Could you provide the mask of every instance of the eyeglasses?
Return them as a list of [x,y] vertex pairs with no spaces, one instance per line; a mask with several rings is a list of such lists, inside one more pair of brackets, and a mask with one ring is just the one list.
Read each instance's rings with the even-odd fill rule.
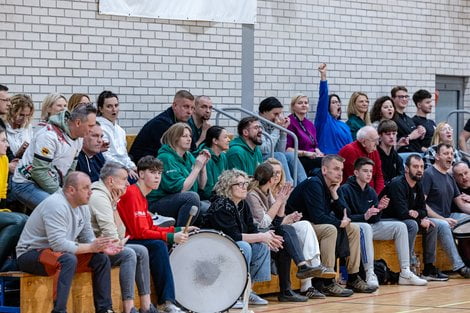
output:
[[409,95],[397,95],[396,97],[400,99],[408,99],[409,97]]
[[451,127],[445,127],[440,130],[446,132],[448,131],[453,132],[453,128]]
[[273,176],[277,176],[275,177],[280,176],[281,176],[282,172],[280,171],[274,171],[273,174]]
[[333,100],[332,99],[331,104],[341,104],[341,102],[337,100]]
[[246,181],[244,182],[240,182],[232,184],[231,186],[238,186],[239,188],[246,189],[248,187],[249,183],[250,182],[246,182]]
[[11,99],[10,98],[6,98],[4,99],[0,99],[0,101],[5,102],[11,102]]

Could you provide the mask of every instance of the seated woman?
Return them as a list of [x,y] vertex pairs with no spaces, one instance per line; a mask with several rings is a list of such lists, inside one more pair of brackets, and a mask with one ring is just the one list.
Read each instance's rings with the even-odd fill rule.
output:
[[92,104],[89,95],[82,93],[74,93],[69,99],[67,106],[68,111],[71,112],[72,112],[75,107],[79,105],[85,105]]
[[[206,164],[210,158],[210,154],[207,150],[203,149],[195,159],[190,152],[191,142],[191,129],[189,125],[185,123],[176,123],[169,128],[163,135],[161,139],[162,145],[158,152],[158,158],[163,162],[164,166],[161,183],[158,190],[154,190],[147,196],[150,211],[161,215],[175,218],[176,222],[175,226],[184,226],[189,218],[189,213],[192,206],[198,207],[202,211],[197,214],[202,216],[209,206],[205,203],[201,203],[197,190],[204,189],[207,181]],[[196,222],[200,222],[200,216]]]
[[58,113],[64,110],[67,106],[67,99],[62,94],[56,93],[52,93],[45,97],[41,105],[41,119],[39,125],[43,125],[48,122],[50,116]]
[[307,297],[301,296],[292,291],[290,283],[290,265],[291,257],[298,266],[297,277],[303,280],[303,284],[307,285],[311,277],[332,278],[337,275],[334,271],[326,269],[320,262],[320,253],[318,241],[312,226],[308,221],[299,221],[302,216],[298,211],[285,216],[285,204],[293,188],[287,183],[277,192],[273,194],[272,190],[280,181],[282,173],[281,162],[271,158],[258,166],[254,174],[254,179],[252,183],[246,200],[251,210],[255,223],[260,231],[267,231],[274,228],[275,233],[283,237],[285,247],[273,255],[278,268],[280,289],[279,301],[284,302],[288,301],[295,302],[306,301],[310,298],[319,297],[318,292],[310,285],[312,289],[304,288],[303,292]]
[[228,165],[225,151],[228,151],[230,139],[227,132],[223,127],[217,126],[212,126],[206,131],[206,136],[204,141],[195,152],[196,157],[203,149],[208,150],[211,156],[206,165],[207,179],[205,187],[199,190],[200,200],[210,200],[213,188],[218,178],[223,171],[228,169]]
[[[308,176],[313,168],[321,168],[321,158],[324,154],[319,150],[316,138],[316,130],[314,125],[311,121],[307,119],[307,115],[309,107],[309,102],[308,97],[300,94],[292,98],[290,107],[292,114],[289,115],[290,122],[288,129],[296,134],[298,139],[298,156]],[[294,151],[294,139],[288,135],[287,138],[286,151]]]
[[98,97],[97,103],[98,115],[97,120],[101,125],[103,132],[103,141],[109,144],[108,149],[102,153],[107,161],[112,161],[117,162],[123,165],[128,169],[130,182],[133,183],[139,178],[136,172],[136,167],[134,163],[130,158],[127,152],[126,132],[116,123],[119,113],[119,101],[117,95],[110,91],[103,91]]
[[341,101],[338,95],[334,94],[329,94],[327,76],[327,65],[323,62],[318,68],[321,77],[319,91],[319,98],[314,122],[316,126],[318,143],[318,148],[326,154],[337,154],[342,147],[352,142],[351,131],[347,124],[341,121]]
[[[26,215],[19,213],[10,212],[7,210],[2,210],[0,213],[0,272],[7,271],[17,270],[16,263],[13,261],[15,256],[15,248],[19,238],[27,219]],[[0,126],[0,208],[5,209],[6,205],[8,172],[8,159],[6,154],[8,143],[5,130]]]
[[[139,178],[138,182],[128,187],[125,193],[117,204],[117,209],[122,220],[126,228],[126,235],[130,237],[128,244],[144,245],[148,249],[150,271],[158,300],[159,310],[170,313],[178,313],[183,311],[175,305],[175,290],[173,276],[170,264],[167,244],[171,244],[176,243],[181,244],[187,241],[188,235],[182,232],[180,227],[160,227],[153,224],[152,217],[148,211],[148,204],[146,197],[151,191],[157,189],[160,183],[163,166],[161,161],[152,156],[146,156],[139,160],[137,167]],[[190,226],[189,231],[195,230],[194,226]]]
[[[249,184],[249,178],[247,174],[242,171],[235,169],[222,172],[214,188],[215,196],[207,213],[205,226],[223,232],[234,240],[243,252],[248,265],[252,283],[267,281],[271,280],[270,252],[270,248],[275,251],[282,248],[282,238],[273,232],[275,231],[259,232],[253,220],[249,206],[245,200],[247,195],[247,188]],[[266,305],[268,302],[257,295],[252,291],[249,298],[249,304],[262,305]]]
[[388,96],[382,96],[375,101],[371,111],[370,118],[373,126],[376,128],[381,121],[386,120],[393,120],[395,116],[395,109],[393,99]]
[[[437,144],[444,143],[454,146],[453,137],[453,129],[448,123],[442,122],[437,125],[434,134],[431,140],[431,145],[428,149],[424,154],[423,159],[425,163],[426,168],[434,164]],[[454,148],[454,156],[452,164],[462,161],[469,163],[467,159],[463,155],[457,148]]]
[[11,104],[8,111],[6,119],[6,127],[8,143],[12,152],[16,158],[21,158],[29,144],[33,136],[33,129],[31,123],[31,119],[34,113],[34,105],[30,96],[23,94],[17,94],[11,98]]
[[358,130],[363,127],[371,124],[368,110],[369,108],[369,101],[368,97],[365,93],[359,92],[354,92],[351,96],[348,105],[347,109],[348,119],[346,123],[349,127],[351,131],[352,139],[356,141],[356,135]]

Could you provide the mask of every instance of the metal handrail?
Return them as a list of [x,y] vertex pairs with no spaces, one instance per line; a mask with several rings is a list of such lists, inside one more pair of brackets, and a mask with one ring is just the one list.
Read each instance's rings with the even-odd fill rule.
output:
[[[261,116],[243,108],[225,108],[221,109],[215,108],[213,109],[217,112],[216,117],[216,125],[219,125],[219,116],[222,115],[226,116],[238,122],[239,120],[225,112],[228,111],[239,111],[251,116],[255,117],[269,125],[273,126],[275,128],[285,132],[289,135],[293,137],[294,141],[294,160],[296,160],[298,156],[298,139],[295,133],[287,129],[272,122]],[[298,162],[294,162],[293,175],[293,186],[296,186],[297,182],[297,168]],[[270,135],[268,135],[271,140],[271,153],[274,153],[274,144]]]
[[470,114],[470,111],[469,110],[465,110],[461,109],[462,110],[454,110],[448,113],[446,120],[446,122],[448,122],[451,115],[461,113],[465,113]]

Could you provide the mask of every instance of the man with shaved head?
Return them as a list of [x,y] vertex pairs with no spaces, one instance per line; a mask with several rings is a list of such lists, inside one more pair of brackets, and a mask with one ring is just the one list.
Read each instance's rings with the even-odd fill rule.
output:
[[33,212],[26,223],[16,248],[19,269],[25,272],[43,276],[54,276],[54,307],[51,313],[66,312],[68,296],[75,272],[92,271],[94,305],[96,313],[112,313],[110,269],[111,269],[110,261],[107,255],[114,255],[121,251],[122,247],[106,237],[95,238],[90,221],[90,213],[87,205],[91,194],[91,180],[84,172],[72,172],[66,177],[63,187],[40,203]]
[[195,108],[193,113],[191,117],[188,121],[192,131],[191,151],[194,151],[205,139],[207,130],[211,127],[210,120],[213,108],[213,104],[211,98],[204,95],[200,95],[195,98]]

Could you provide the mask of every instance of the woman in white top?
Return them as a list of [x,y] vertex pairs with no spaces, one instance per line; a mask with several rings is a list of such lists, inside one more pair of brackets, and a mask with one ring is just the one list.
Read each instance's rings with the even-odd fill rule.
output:
[[103,140],[109,144],[109,149],[103,153],[106,160],[117,162],[126,167],[129,171],[129,178],[133,180],[137,180],[138,176],[136,172],[136,165],[130,158],[127,152],[126,132],[116,122],[119,112],[119,103],[118,96],[113,92],[105,90],[99,95],[97,100],[98,116],[97,120],[100,123],[104,133]]
[[39,125],[43,124],[48,121],[50,116],[53,115],[57,114],[62,111],[66,109],[67,105],[67,100],[64,95],[57,93],[52,93],[47,96],[44,99],[41,106],[41,121]]
[[33,102],[30,96],[23,94],[18,94],[11,97],[11,104],[6,116],[6,125],[7,139],[11,150],[16,158],[21,158],[29,144],[33,136],[33,129],[31,123],[31,119],[34,113],[34,107]]

